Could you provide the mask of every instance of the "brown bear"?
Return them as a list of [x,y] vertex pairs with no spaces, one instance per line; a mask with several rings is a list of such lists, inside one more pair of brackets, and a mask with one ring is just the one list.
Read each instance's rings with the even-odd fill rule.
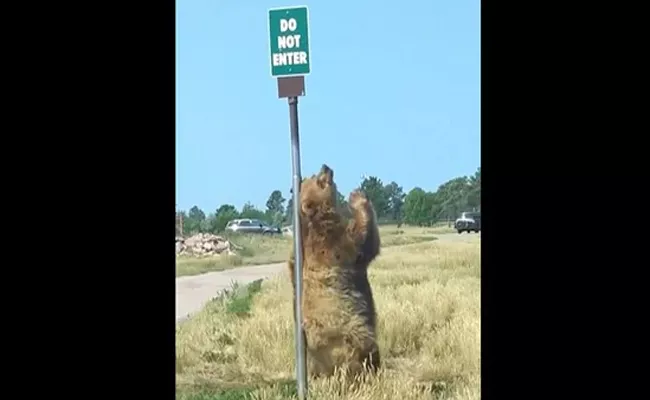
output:
[[[336,367],[347,370],[354,375],[366,369],[374,372],[380,365],[380,357],[376,339],[376,317],[373,298],[367,275],[368,264],[379,254],[380,241],[375,212],[371,203],[359,190],[350,193],[349,206],[352,218],[347,222],[337,208],[337,189],[333,179],[333,170],[324,164],[318,174],[302,181],[299,206],[303,252],[303,325],[307,349],[308,371],[312,376],[332,375]],[[293,248],[288,264],[295,295],[294,264]]]

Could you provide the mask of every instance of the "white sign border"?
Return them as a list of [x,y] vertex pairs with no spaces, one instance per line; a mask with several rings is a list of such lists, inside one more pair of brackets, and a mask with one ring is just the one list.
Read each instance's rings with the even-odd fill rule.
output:
[[[298,6],[275,7],[267,9],[267,32],[269,35],[269,70],[271,77],[276,79],[281,78],[285,78],[302,76],[306,76],[310,75],[312,71],[311,42],[311,33],[310,35],[311,26],[310,15],[308,6],[304,5],[300,5]],[[273,75],[273,62],[272,43],[272,39],[270,35],[270,12],[273,11],[284,10],[297,9],[299,8],[305,8],[308,27],[307,31],[308,41],[308,45],[309,65],[310,69],[308,73],[303,73],[287,75]]]

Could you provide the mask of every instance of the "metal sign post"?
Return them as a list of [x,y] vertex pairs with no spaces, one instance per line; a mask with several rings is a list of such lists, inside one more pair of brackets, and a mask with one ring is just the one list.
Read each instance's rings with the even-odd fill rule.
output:
[[289,105],[291,134],[292,154],[293,194],[293,220],[294,262],[295,302],[295,346],[296,362],[297,390],[298,398],[302,400],[306,398],[307,390],[306,345],[304,338],[302,323],[302,295],[303,291],[302,278],[302,240],[300,218],[300,188],[301,182],[299,136],[297,107],[298,97],[289,97],[288,101]]
[[302,240],[300,218],[300,198],[301,172],[299,138],[298,107],[298,97],[305,95],[304,76],[310,74],[310,57],[308,11],[306,6],[270,9],[269,14],[270,54],[271,76],[277,78],[278,86],[278,98],[288,98],[290,122],[292,159],[293,221],[295,300],[295,344],[297,391],[298,399],[302,400],[306,399],[308,390],[307,383],[306,350],[305,338],[302,326],[302,297],[303,293],[302,266]]

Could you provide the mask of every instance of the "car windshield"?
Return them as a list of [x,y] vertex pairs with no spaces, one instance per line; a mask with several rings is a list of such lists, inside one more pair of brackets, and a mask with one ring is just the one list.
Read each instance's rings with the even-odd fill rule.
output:
[[480,218],[480,213],[477,213],[472,212],[468,213],[465,213],[466,218]]

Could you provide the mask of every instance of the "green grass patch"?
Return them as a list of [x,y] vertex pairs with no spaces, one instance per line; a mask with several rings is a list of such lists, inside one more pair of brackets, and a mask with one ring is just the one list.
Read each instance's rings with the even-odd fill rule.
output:
[[176,276],[196,275],[204,273],[229,269],[236,266],[240,266],[244,264],[244,258],[240,255],[223,255],[221,256],[216,256],[203,258],[185,257],[178,257],[176,261]]
[[[211,314],[228,315],[236,317],[245,317],[249,316],[255,295],[261,291],[263,279],[258,279],[250,283],[243,285],[237,282],[232,283],[231,288],[223,290],[206,305],[205,310]],[[222,335],[216,340],[225,345],[229,345],[232,340],[226,336]]]
[[233,288],[226,306],[226,312],[240,317],[248,316],[250,313],[254,296],[261,291],[262,279],[259,279],[245,286],[240,286],[234,283]]

